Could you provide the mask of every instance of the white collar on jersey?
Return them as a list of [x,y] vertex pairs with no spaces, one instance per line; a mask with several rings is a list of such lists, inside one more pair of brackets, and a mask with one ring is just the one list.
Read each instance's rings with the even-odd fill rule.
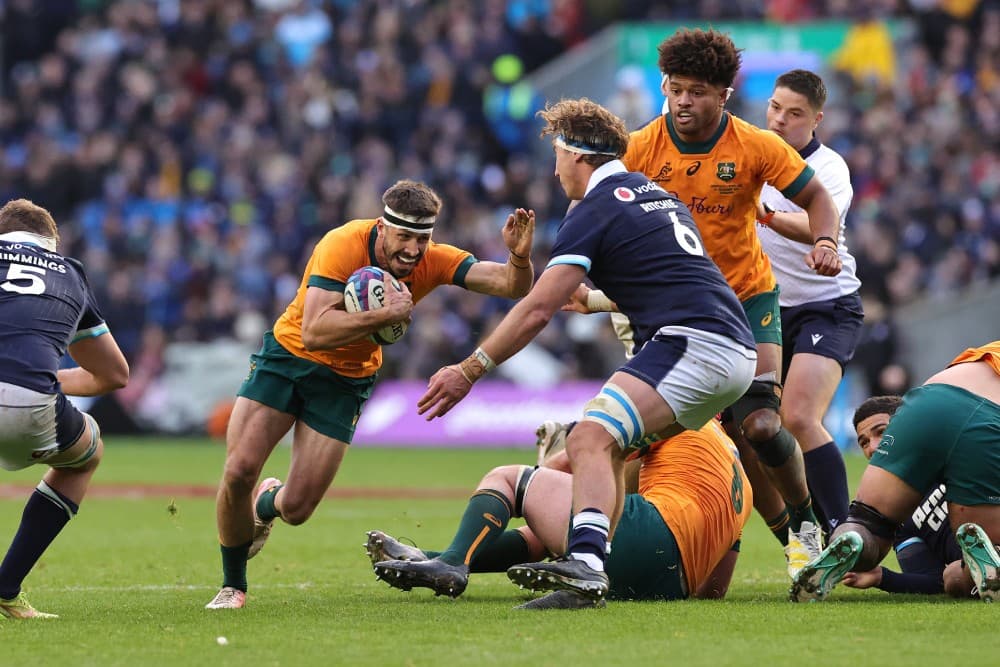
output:
[[24,243],[39,246],[51,252],[55,252],[57,247],[56,240],[53,238],[25,231],[16,231],[0,234],[0,240],[15,243]]
[[590,178],[585,192],[585,196],[602,181],[609,176],[620,173],[627,173],[627,169],[621,160],[616,159],[603,164],[594,170]]

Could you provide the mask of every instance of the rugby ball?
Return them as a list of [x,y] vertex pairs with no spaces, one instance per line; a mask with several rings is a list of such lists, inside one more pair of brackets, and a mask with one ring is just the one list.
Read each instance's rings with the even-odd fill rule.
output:
[[[395,290],[401,290],[399,282],[389,273],[375,266],[365,266],[354,272],[349,278],[344,291],[345,305],[347,312],[359,312],[372,310],[383,307],[387,283]],[[374,342],[381,345],[388,345],[397,342],[406,333],[409,324],[405,320],[385,326],[371,335],[370,339]]]

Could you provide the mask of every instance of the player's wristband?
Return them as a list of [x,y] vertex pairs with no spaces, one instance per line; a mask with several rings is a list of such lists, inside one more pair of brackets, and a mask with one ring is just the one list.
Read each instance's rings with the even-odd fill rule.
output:
[[477,347],[473,353],[471,358],[477,359],[483,367],[487,373],[495,369],[496,365],[492,359],[481,347]]
[[775,210],[766,204],[764,204],[763,207],[765,211],[765,216],[758,218],[758,222],[766,226],[770,226],[770,224],[773,219],[775,214]]
[[477,348],[472,355],[468,357],[459,364],[459,369],[466,380],[472,385],[492,370],[496,368],[496,364],[482,348]]
[[820,236],[814,240],[814,246],[818,245],[822,242],[829,242],[830,246],[835,250],[837,249],[839,244],[836,240],[831,237],[827,236]]
[[615,304],[600,290],[592,290],[588,292],[586,300],[587,308],[593,312],[613,312],[615,309]]
[[[531,268],[531,264],[527,256],[521,256],[516,254],[511,251],[508,258],[508,263],[518,269],[526,269]],[[514,261],[515,256],[517,258],[528,260],[527,264],[519,264]]]

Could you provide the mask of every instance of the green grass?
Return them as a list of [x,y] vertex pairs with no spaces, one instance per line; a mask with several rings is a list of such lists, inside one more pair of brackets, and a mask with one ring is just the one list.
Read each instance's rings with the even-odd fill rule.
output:
[[[532,451],[379,450],[357,447],[349,453],[334,488],[394,487],[454,489],[455,499],[410,500],[329,498],[302,527],[277,526],[265,551],[250,564],[251,601],[242,612],[209,612],[202,608],[216,591],[220,570],[212,499],[179,496],[142,499],[90,498],[25,583],[36,606],[62,615],[58,621],[29,623],[0,622],[6,664],[101,665],[554,665],[670,664],[675,665],[903,665],[943,663],[992,664],[997,647],[995,610],[981,603],[837,588],[828,604],[794,605],[785,601],[787,587],[780,548],[756,516],[749,525],[728,600],[661,603],[611,603],[606,610],[536,614],[512,610],[526,597],[501,575],[476,575],[460,599],[435,598],[430,591],[398,592],[375,580],[361,546],[366,529],[380,528],[431,548],[446,545],[464,504],[463,496],[492,465],[531,460]],[[202,441],[110,442],[98,483],[155,483],[215,485],[220,473],[224,449]],[[0,500],[0,544],[6,545],[16,526],[24,500]],[[266,471],[281,476],[288,464],[288,449],[280,448]],[[0,482],[35,483],[40,470],[6,474]],[[853,480],[859,479],[862,460],[851,456],[848,467]],[[228,646],[216,645],[218,635],[228,637]]]

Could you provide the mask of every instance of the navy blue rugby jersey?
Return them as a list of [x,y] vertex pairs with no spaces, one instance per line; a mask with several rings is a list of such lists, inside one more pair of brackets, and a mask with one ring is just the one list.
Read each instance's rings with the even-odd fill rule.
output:
[[716,264],[707,256],[698,230],[686,206],[642,174],[626,171],[619,161],[602,165],[594,174],[601,179],[565,217],[558,231],[548,265],[573,264],[582,266],[595,286],[603,291],[628,318],[635,334],[636,352],[664,326],[681,326],[725,336],[751,349],[756,347],[743,307]]
[[925,496],[922,502],[897,532],[894,541],[894,548],[902,568],[907,571],[904,562],[907,548],[919,544],[925,545],[929,553],[935,560],[941,570],[949,563],[962,558],[961,551],[951,528],[947,503],[945,499],[946,486],[941,484]]
[[56,373],[69,345],[76,340],[108,332],[80,263],[30,243],[0,239],[0,381],[48,394],[56,393],[59,389]]

